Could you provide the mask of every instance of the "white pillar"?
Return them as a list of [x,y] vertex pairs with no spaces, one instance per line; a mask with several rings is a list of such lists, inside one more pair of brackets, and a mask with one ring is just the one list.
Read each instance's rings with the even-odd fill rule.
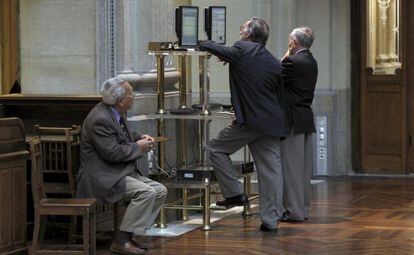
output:
[[[157,0],[116,0],[117,7],[116,32],[116,75],[120,74],[126,79],[130,81],[136,90],[145,92],[147,88],[155,89],[157,80],[144,78],[145,77],[152,77],[156,69],[154,57],[147,54],[148,42],[153,41],[175,41],[174,16],[174,10],[173,1]],[[166,76],[171,76],[175,79],[166,80],[166,89],[172,89],[172,85],[178,80],[178,72],[172,65],[172,58],[166,57]]]

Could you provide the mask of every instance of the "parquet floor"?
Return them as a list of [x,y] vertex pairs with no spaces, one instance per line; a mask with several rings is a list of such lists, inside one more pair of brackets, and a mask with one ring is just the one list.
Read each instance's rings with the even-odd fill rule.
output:
[[[330,179],[313,186],[313,195],[309,220],[303,223],[280,223],[278,233],[264,233],[258,230],[260,220],[256,210],[253,216],[244,219],[241,215],[233,215],[212,224],[213,230],[205,232],[198,229],[178,237],[170,238],[155,237],[150,240],[152,247],[146,254],[184,255],[188,254],[231,254],[235,255],[250,254],[281,254],[285,255],[298,254],[353,254],[414,254],[414,178],[380,178],[352,177]],[[108,250],[108,245],[98,246],[98,254],[103,255],[111,254]]]

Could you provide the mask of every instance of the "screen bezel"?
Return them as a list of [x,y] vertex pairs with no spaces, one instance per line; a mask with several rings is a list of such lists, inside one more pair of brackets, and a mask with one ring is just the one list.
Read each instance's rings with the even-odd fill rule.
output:
[[209,16],[207,17],[205,17],[205,29],[209,40],[212,40],[212,25],[213,9],[224,9],[224,24],[225,22],[224,31],[224,35],[225,37],[223,42],[216,42],[222,44],[226,44],[226,35],[227,17],[227,13],[226,6],[209,6],[208,9],[208,15],[206,11],[205,16]]
[[[178,39],[178,45],[181,46],[197,46],[198,44],[198,39],[199,27],[198,29],[199,23],[199,8],[196,6],[179,6],[176,10],[176,32]],[[196,23],[196,40],[195,44],[183,44],[183,9],[195,9],[197,14]]]

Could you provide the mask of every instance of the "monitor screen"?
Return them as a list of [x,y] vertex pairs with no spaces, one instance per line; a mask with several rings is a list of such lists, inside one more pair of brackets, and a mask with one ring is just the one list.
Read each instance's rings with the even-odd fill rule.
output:
[[198,7],[188,6],[180,6],[177,15],[178,15],[177,22],[179,22],[179,26],[177,34],[180,47],[181,46],[196,46],[198,43]]
[[209,7],[209,22],[211,25],[211,36],[210,40],[215,41],[215,42],[225,44],[226,42],[226,8],[224,7]]

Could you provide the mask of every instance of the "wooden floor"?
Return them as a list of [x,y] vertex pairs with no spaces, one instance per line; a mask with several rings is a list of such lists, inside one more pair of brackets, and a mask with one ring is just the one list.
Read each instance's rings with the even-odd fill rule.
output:
[[[313,185],[313,195],[309,220],[303,223],[281,223],[278,234],[263,233],[259,231],[260,220],[256,210],[254,215],[248,218],[244,218],[240,215],[233,215],[214,223],[211,231],[202,231],[198,229],[178,237],[172,238],[151,238],[152,247],[146,254],[169,254],[173,255],[196,254],[232,254],[236,255],[249,254],[281,254],[285,255],[296,254],[353,254],[414,254],[414,178],[354,178],[328,179],[324,182]],[[102,255],[111,254],[108,250],[108,244],[98,246],[98,254]]]

